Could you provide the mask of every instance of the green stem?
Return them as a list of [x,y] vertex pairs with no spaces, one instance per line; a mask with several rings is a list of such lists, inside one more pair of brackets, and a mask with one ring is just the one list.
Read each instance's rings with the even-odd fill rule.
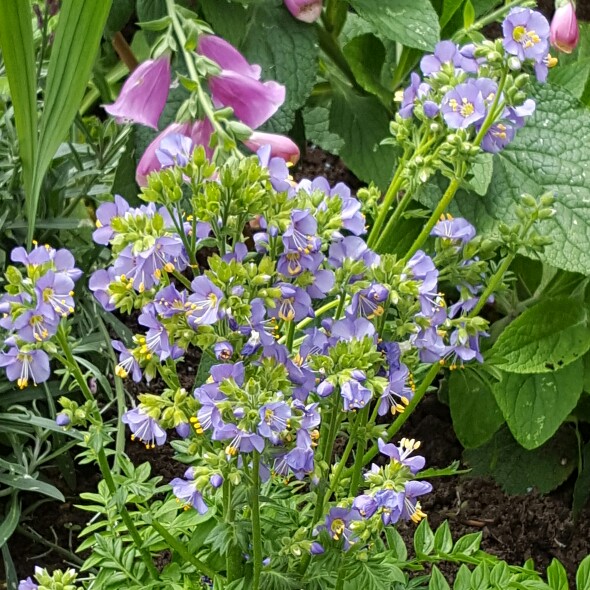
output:
[[380,230],[384,223],[385,219],[394,200],[403,183],[403,173],[409,154],[407,150],[406,151],[398,163],[395,173],[382,202],[377,217],[374,221],[370,234],[367,241],[367,246],[372,247],[379,235]]
[[345,576],[345,569],[341,566],[339,569],[338,577],[336,582],[335,589],[336,590],[343,590],[344,586]]
[[433,213],[412,245],[410,249],[404,258],[406,263],[424,243],[430,235],[431,231],[447,208],[456,194],[461,182],[461,178],[456,178],[452,180],[447,189]]
[[351,453],[356,441],[356,435],[362,414],[359,413],[357,416],[349,436],[348,442],[335,470],[329,487],[331,493],[335,492],[347,461]]
[[[228,549],[226,559],[227,581],[232,582],[242,577],[242,565],[243,561],[240,548],[237,544],[232,544]],[[232,502],[232,487],[229,480],[225,477],[223,485],[223,502],[224,520],[227,524],[232,525],[235,517]]]
[[165,527],[155,520],[152,520],[149,525],[156,530],[173,550],[176,551],[181,558],[195,566],[200,572],[212,579],[220,575],[202,561],[192,554],[181,542],[168,532],[168,531]]
[[260,487],[260,454],[255,450],[253,454],[252,483],[250,492],[250,503],[252,526],[253,564],[252,590],[259,590],[262,564],[262,542],[260,518],[260,505],[259,501]]
[[472,318],[478,315],[492,293],[494,293],[515,258],[515,254],[509,254],[503,261],[488,283],[487,287],[481,295],[476,305],[467,317]]
[[180,282],[188,289],[192,290],[191,283],[188,279],[177,270],[175,269],[172,273],[175,278]]
[[367,405],[363,410],[359,418],[360,423],[359,427],[360,433],[357,439],[357,444],[350,486],[349,496],[356,496],[357,491],[360,483],[362,471],[364,464],[363,460],[367,436],[366,430],[368,418],[369,417],[370,405]]
[[[126,508],[123,504],[119,509],[121,517],[137,549],[149,572],[152,579],[159,580],[159,573],[154,564],[150,553],[143,546],[143,541]],[[97,460],[101,473],[110,493],[114,495],[117,491],[115,483],[112,476],[106,455],[102,447],[97,453]]]
[[[409,418],[412,413],[427,392],[428,388],[437,375],[440,368],[440,364],[433,364],[425,376],[411,401],[403,413],[399,414],[395,421],[391,424],[387,430],[387,442],[400,430],[403,425]],[[379,453],[378,445],[374,444],[362,457],[362,466],[366,465]],[[347,470],[346,474],[351,475],[353,470]]]
[[291,351],[292,353],[295,329],[295,325],[293,321],[289,321],[287,328],[286,337],[286,346],[290,353]]
[[380,234],[374,247],[374,250],[378,252],[380,247],[387,236],[391,234],[397,223],[407,208],[413,196],[412,191],[408,190],[406,192],[391,216],[384,230]]

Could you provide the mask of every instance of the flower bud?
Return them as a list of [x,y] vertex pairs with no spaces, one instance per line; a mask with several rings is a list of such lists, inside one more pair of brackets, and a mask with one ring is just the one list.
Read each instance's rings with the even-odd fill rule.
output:
[[188,437],[191,431],[189,423],[184,422],[186,423],[181,423],[176,426],[175,428],[178,435],[183,439]]
[[325,550],[321,544],[317,542],[312,542],[310,549],[310,553],[313,555],[318,555],[323,554]]
[[213,474],[210,478],[209,482],[213,488],[219,488],[223,483],[223,477],[219,474]]
[[284,4],[291,14],[297,19],[304,22],[311,23],[315,22],[320,17],[322,9],[322,0],[284,0]]
[[564,2],[557,2],[557,8],[551,23],[550,32],[550,42],[552,46],[559,50],[569,54],[575,49],[579,41],[579,29],[575,9],[575,3],[571,0],[567,0]]
[[64,427],[69,425],[71,421],[68,415],[64,413],[61,413],[56,416],[56,424],[59,426]]
[[322,382],[317,386],[316,390],[317,394],[321,397],[327,397],[333,393],[334,389],[334,385],[328,381],[327,380]]

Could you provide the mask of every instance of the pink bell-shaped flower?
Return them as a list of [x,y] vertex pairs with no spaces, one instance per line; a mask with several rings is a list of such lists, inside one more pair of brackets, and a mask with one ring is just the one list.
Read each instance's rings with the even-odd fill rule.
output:
[[284,4],[291,14],[298,20],[308,23],[313,23],[320,17],[322,10],[322,0],[284,0]]
[[550,33],[550,44],[557,49],[566,53],[571,53],[576,47],[579,41],[579,29],[576,14],[575,3],[571,0],[567,0],[558,4],[554,16],[551,22]]
[[282,135],[259,132],[254,131],[248,139],[243,142],[251,151],[256,152],[263,146],[270,145],[270,157],[279,157],[291,164],[296,164],[300,157],[300,151],[297,145],[289,138]]
[[212,157],[212,150],[208,147],[213,130],[211,124],[208,120],[200,120],[195,122],[173,123],[164,129],[149,145],[142,156],[138,164],[136,172],[136,180],[139,186],[147,186],[147,177],[151,172],[162,169],[161,154],[158,158],[158,151],[161,147],[162,141],[167,138],[176,135],[184,136],[191,140],[190,153],[196,146],[203,145],[208,158]]
[[198,53],[217,63],[221,70],[219,74],[210,77],[209,85],[215,107],[231,107],[238,119],[253,129],[257,128],[267,121],[275,113],[285,100],[285,86],[273,81],[264,82],[260,81],[261,70],[259,65],[250,65],[237,49],[219,37],[210,35],[201,35],[197,46]]
[[158,121],[167,101],[171,80],[169,56],[164,56],[155,60],[148,60],[139,65],[125,82],[117,99],[113,104],[104,105],[105,111],[119,122],[129,121],[157,129]]

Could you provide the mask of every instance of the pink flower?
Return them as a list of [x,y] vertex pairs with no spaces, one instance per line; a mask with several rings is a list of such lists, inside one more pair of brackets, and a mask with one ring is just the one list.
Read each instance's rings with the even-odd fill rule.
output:
[[280,157],[287,162],[294,164],[299,160],[300,155],[300,151],[297,145],[288,137],[281,135],[259,132],[254,131],[248,140],[243,142],[252,152],[256,152],[263,146],[270,145],[270,157]]
[[284,4],[291,14],[298,20],[308,23],[313,23],[320,17],[322,10],[322,0],[284,0]]
[[551,23],[550,32],[550,42],[552,46],[559,50],[569,54],[576,48],[579,40],[579,29],[575,9],[575,3],[571,0],[565,0],[567,1],[557,8]]
[[217,63],[221,69],[220,73],[208,79],[213,100],[216,107],[231,107],[236,117],[245,124],[254,129],[260,126],[270,118],[285,101],[285,87],[273,81],[261,82],[260,77],[261,71],[260,66],[249,64],[245,58],[231,45],[217,36],[203,35],[199,37],[198,53]]
[[156,153],[163,139],[172,135],[182,135],[191,139],[193,144],[193,148],[199,145],[204,146],[208,158],[212,157],[212,151],[209,147],[210,138],[213,130],[211,124],[208,120],[201,121],[180,123],[173,123],[164,129],[149,145],[139,161],[136,172],[136,180],[139,186],[147,186],[147,177],[151,172],[162,169],[162,165]]
[[157,129],[158,121],[166,103],[171,82],[170,65],[169,57],[165,56],[155,60],[148,60],[139,65],[129,77],[123,86],[115,103],[108,105],[104,105],[104,109],[119,122],[130,121]]

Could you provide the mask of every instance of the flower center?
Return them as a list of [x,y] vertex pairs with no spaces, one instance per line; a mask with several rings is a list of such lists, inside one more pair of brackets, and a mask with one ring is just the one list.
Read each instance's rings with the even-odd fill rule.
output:
[[333,539],[338,540],[344,531],[345,527],[345,522],[341,519],[334,519],[330,527],[333,534]]
[[525,27],[521,25],[514,28],[513,33],[513,38],[516,42],[521,44],[524,48],[528,48],[532,47],[540,42],[541,40],[534,30],[528,31]]

